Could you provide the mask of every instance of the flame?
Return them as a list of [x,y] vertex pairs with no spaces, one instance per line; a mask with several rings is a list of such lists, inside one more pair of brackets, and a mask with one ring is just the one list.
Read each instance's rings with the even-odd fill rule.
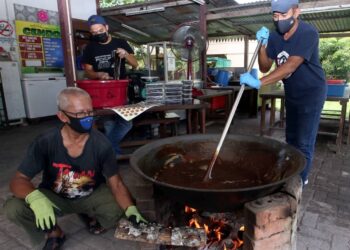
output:
[[217,239],[219,242],[221,240],[221,236],[222,234],[220,230],[221,230],[221,227],[218,227],[214,229],[214,232]]
[[192,218],[189,223],[190,226],[194,226],[196,228],[203,228],[201,226],[196,219]]
[[206,224],[204,224],[204,227],[206,234],[209,234],[209,226]]
[[[189,221],[189,225],[190,227],[199,228],[204,228],[206,235],[207,233],[208,239],[207,246],[215,242],[219,242],[221,241],[223,236],[225,237],[226,227],[226,225],[224,221],[218,220],[220,221],[211,220],[210,224],[200,223],[201,220],[198,221],[198,217],[194,215],[197,211],[197,210],[188,206],[185,206],[185,213],[189,214],[192,218]],[[232,243],[228,247],[225,243],[221,246],[223,246],[222,250],[236,250],[240,248],[243,244],[244,243],[242,239],[238,237],[235,237],[231,239]],[[245,228],[244,226],[240,226],[239,232],[244,232]]]
[[188,213],[193,213],[197,211],[197,210],[188,206],[185,206],[185,212]]

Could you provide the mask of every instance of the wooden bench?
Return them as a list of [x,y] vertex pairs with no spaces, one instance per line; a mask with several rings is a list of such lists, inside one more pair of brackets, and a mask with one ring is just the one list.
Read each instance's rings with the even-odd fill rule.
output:
[[[284,128],[285,116],[285,95],[283,90],[280,91],[274,91],[266,93],[260,94],[260,96],[262,99],[262,104],[260,124],[260,135],[264,135],[266,132],[271,133],[271,130],[275,128],[278,123],[280,128]],[[346,113],[347,107],[348,101],[349,103],[349,98],[345,97],[340,97],[328,96],[326,101],[338,102],[341,106],[341,110],[336,112],[336,114],[332,115],[332,120],[338,120],[338,128],[336,132],[331,132],[318,130],[318,134],[331,135],[336,137],[337,152],[339,152],[343,141],[343,137],[345,129]],[[267,128],[265,127],[266,109],[266,104],[267,100],[271,100],[271,107],[269,127]],[[276,107],[275,107],[277,98],[281,100],[281,107],[279,121],[276,121],[275,116]],[[350,129],[349,127],[348,137],[345,143],[349,143],[350,137]],[[324,119],[324,114],[324,109],[321,115],[321,119]],[[349,121],[350,123],[350,116]]]

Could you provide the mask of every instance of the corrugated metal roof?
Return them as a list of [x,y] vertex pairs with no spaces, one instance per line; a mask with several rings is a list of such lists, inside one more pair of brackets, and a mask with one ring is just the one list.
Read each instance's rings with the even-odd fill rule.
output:
[[[145,4],[136,4],[126,7],[117,6],[119,7],[101,9],[101,14],[106,17],[110,25],[112,32],[117,32],[119,36],[125,36],[127,39],[140,44],[157,41],[165,41],[170,40],[173,33],[180,24],[191,22],[198,22],[199,16],[199,5],[189,0],[168,1],[166,0],[153,0]],[[254,37],[257,30],[262,26],[266,26],[273,30],[272,14],[270,10],[270,1],[257,1],[253,3],[245,4],[238,4],[233,0],[206,0],[210,3],[207,6],[207,32],[209,38],[246,35]],[[312,24],[318,29],[321,34],[341,32],[350,32],[350,5],[349,0],[321,0],[315,1],[303,0],[300,5],[305,12],[301,17],[303,20]],[[144,14],[125,16],[125,12],[136,9],[157,8],[162,6],[166,7],[164,11]],[[121,26],[122,23],[149,35],[141,34]]]

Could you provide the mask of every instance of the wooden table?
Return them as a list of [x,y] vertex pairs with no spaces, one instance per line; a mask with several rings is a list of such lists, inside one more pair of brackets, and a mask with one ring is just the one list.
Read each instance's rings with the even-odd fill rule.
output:
[[[249,93],[249,99],[247,104],[246,102],[247,107],[249,107],[249,116],[252,117],[256,117],[257,115],[257,95],[254,94],[257,93],[257,90],[248,86],[245,86],[245,94],[244,92],[242,98],[240,102],[241,103],[245,101],[244,95],[245,97],[248,91]],[[233,86],[230,85],[226,86],[215,86],[206,88],[206,89],[215,90],[226,90],[226,91],[230,90],[231,92],[231,96],[229,100],[229,105],[231,110],[233,103],[234,102],[239,91],[241,86],[240,85],[236,86]]]
[[225,110],[225,118],[227,118],[229,116],[230,110],[232,106],[232,97],[234,93],[234,91],[232,90],[221,90],[210,88],[206,89],[201,89],[203,95],[195,97],[197,99],[204,102],[209,101],[211,101],[213,97],[227,96],[227,100]]
[[[285,116],[285,94],[283,90],[279,91],[275,91],[259,94],[262,99],[262,104],[260,124],[260,135],[264,135],[267,129],[270,132],[278,123],[280,128],[284,128]],[[326,100],[328,101],[337,102],[341,105],[341,111],[337,114],[333,115],[335,119],[339,119],[338,126],[338,130],[335,134],[334,132],[318,131],[319,134],[323,134],[336,136],[336,141],[337,151],[340,150],[343,139],[346,117],[347,105],[349,101],[349,97],[338,97],[328,96]],[[266,130],[265,124],[266,112],[266,102],[271,99],[271,110],[270,117],[269,126]],[[279,121],[276,122],[275,118],[276,104],[277,99],[281,99],[281,109],[280,114]],[[349,143],[350,137],[350,125],[349,128],[348,137],[345,143]],[[323,110],[321,116],[323,118],[326,110]],[[350,123],[350,116],[349,121]]]
[[[204,134],[205,132],[206,108],[208,108],[209,104],[205,102],[198,101],[198,104],[194,99],[193,103],[187,104],[183,104],[163,105],[155,106],[145,111],[145,113],[150,112],[164,112],[174,110],[186,110],[187,126],[187,134],[190,134],[199,132]],[[116,113],[109,109],[96,109],[96,115],[101,116],[111,115],[115,115]]]

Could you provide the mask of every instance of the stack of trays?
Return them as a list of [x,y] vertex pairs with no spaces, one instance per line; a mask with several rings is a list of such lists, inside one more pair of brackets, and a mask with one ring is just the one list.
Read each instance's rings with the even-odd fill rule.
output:
[[183,92],[182,91],[183,85],[181,82],[175,81],[174,82],[170,82],[166,84],[165,85],[165,104],[182,104],[182,96]]
[[182,90],[183,94],[182,95],[183,99],[183,103],[188,104],[188,103],[192,103],[192,91],[193,81],[189,80],[183,80],[182,83],[183,83]]
[[146,103],[153,104],[164,104],[164,94],[163,87],[164,83],[162,82],[159,82],[155,83],[147,83],[146,86]]

